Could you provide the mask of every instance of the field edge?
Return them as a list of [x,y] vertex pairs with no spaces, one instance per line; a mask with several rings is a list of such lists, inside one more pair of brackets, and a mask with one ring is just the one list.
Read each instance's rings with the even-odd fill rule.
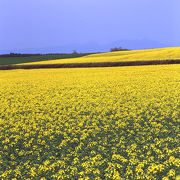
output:
[[0,66],[0,70],[4,70],[19,69],[36,69],[53,68],[81,68],[98,67],[110,67],[127,66],[138,66],[151,65],[176,64],[180,64],[180,59],[176,59],[178,60],[161,60],[141,61],[133,61],[115,62],[104,62],[86,63],[73,63],[55,64],[40,64],[22,65],[2,65]]

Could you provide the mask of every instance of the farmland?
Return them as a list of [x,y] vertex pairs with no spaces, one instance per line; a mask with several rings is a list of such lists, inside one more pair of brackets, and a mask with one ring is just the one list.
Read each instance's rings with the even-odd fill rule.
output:
[[180,47],[172,47],[174,48],[169,48],[151,49],[141,50],[121,51],[105,53],[98,53],[85,56],[76,58],[63,59],[47,61],[48,60],[39,62],[38,61],[30,63],[22,63],[25,64],[49,64],[68,63],[87,63],[106,62],[115,62],[134,61],[142,61],[161,60],[175,60],[180,59]]
[[[53,69],[0,71],[0,179],[60,179],[94,179],[98,180],[111,179],[121,180],[132,179],[147,179],[151,180],[160,179],[165,180],[178,178],[178,172],[180,161],[178,158],[179,146],[179,139],[180,99],[180,65],[165,65],[161,66],[123,67],[80,69]],[[79,58],[78,61],[101,60],[102,54]],[[168,59],[179,58],[179,53],[170,53],[172,49],[169,49],[169,55]],[[116,60],[116,54],[121,52],[110,53],[112,57],[112,61]],[[160,53],[159,59],[163,58],[165,50]],[[73,59],[60,60],[70,62],[77,60]],[[107,56],[109,59],[108,54],[103,54],[105,61]],[[144,56],[144,60],[149,58]]]
[[0,65],[9,65],[16,64],[27,63],[38,62],[38,63],[42,61],[47,61],[57,59],[64,59],[75,58],[85,56],[91,54],[89,53],[81,53],[79,54],[67,54],[51,55],[44,55],[36,56],[20,57],[0,57]]

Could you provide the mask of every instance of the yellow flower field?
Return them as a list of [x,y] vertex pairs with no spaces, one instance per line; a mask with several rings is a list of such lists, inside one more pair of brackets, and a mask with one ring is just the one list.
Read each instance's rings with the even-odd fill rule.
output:
[[54,69],[16,70],[0,71],[0,179],[4,180],[9,179],[39,179],[43,180],[48,179],[70,179],[89,180],[93,179],[100,180],[111,180],[142,179],[153,180],[160,179],[164,180],[171,179],[178,179],[180,162],[178,158],[179,144],[180,97],[180,65],[159,65],[155,66],[121,67],[110,68]]
[[51,60],[31,62],[32,63],[22,63],[25,64],[49,64],[68,63],[82,63],[101,62],[112,62],[131,61],[140,61],[159,60],[167,60],[180,59],[180,47],[172,47],[170,48],[151,49],[139,50],[125,51],[121,51],[105,53],[99,53],[85,56],[77,58]]

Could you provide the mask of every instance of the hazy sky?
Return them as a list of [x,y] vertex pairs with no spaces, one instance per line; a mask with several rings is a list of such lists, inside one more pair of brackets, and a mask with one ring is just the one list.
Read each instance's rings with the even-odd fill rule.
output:
[[67,45],[73,43],[86,43],[90,42],[103,43],[108,43],[123,39],[148,39],[166,43],[170,43],[176,46],[180,46],[180,0],[0,0],[0,50],[19,48],[34,48]]

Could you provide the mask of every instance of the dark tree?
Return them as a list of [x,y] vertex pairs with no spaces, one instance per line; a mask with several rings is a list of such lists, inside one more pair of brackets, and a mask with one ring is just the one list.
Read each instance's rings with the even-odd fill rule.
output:
[[75,50],[74,49],[72,54],[77,54],[79,53]]
[[114,47],[116,48],[112,48],[111,47],[110,52],[121,51],[127,51],[129,49],[125,49],[121,47]]

